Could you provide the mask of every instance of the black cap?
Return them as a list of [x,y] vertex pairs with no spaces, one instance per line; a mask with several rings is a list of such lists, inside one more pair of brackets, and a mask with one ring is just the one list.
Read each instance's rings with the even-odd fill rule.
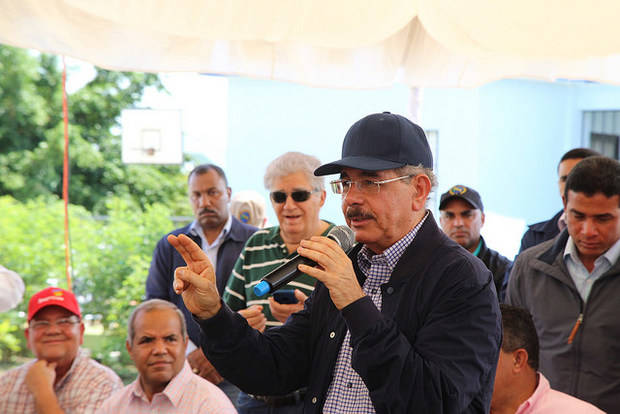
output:
[[447,191],[441,195],[440,201],[439,210],[443,210],[446,203],[455,198],[459,198],[469,203],[475,208],[481,210],[483,213],[483,204],[480,197],[479,193],[475,190],[469,187],[462,185],[455,185]]
[[401,115],[385,112],[366,116],[352,125],[345,136],[342,148],[342,159],[321,166],[314,171],[315,176],[319,176],[340,173],[343,167],[348,167],[368,171],[377,171],[398,168],[406,165],[421,166],[433,169],[433,157],[424,132],[420,127]]

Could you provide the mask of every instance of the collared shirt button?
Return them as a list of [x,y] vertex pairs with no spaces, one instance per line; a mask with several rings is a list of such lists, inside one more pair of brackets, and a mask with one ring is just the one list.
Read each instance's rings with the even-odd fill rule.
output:
[[311,401],[314,405],[315,404],[317,403],[317,397],[313,397]]
[[386,293],[392,295],[390,294],[394,293],[394,288],[390,286],[390,288],[389,286],[386,290]]
[[335,332],[333,330],[332,332],[330,332],[329,336],[332,340],[335,336]]

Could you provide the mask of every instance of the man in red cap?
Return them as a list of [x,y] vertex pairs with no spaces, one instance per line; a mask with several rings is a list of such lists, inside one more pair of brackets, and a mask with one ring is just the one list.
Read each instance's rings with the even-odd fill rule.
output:
[[45,414],[52,413],[92,413],[114,391],[121,388],[123,384],[120,379],[112,370],[97,363],[80,350],[80,346],[83,342],[84,325],[81,321],[81,312],[74,294],[61,288],[49,287],[37,293],[30,299],[28,307],[28,327],[24,330],[28,346],[37,359],[24,364],[7,372],[0,380],[0,412],[4,414],[31,413]]

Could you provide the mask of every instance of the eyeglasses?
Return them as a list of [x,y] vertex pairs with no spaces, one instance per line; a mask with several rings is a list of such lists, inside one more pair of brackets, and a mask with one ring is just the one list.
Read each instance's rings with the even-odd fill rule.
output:
[[408,178],[414,177],[416,175],[414,174],[407,175],[379,181],[365,180],[354,181],[345,179],[334,180],[330,182],[331,189],[336,194],[347,194],[354,183],[358,191],[368,194],[376,194],[380,192],[380,185]]
[[[296,202],[303,202],[307,201],[310,197],[312,193],[316,192],[316,190],[312,191],[302,190],[297,190],[290,193],[291,198]],[[272,201],[278,204],[285,203],[288,196],[287,192],[279,191],[275,191],[270,193],[270,197]]]
[[39,320],[30,322],[29,327],[35,331],[40,332],[46,331],[48,329],[53,325],[58,327],[63,330],[68,329],[74,325],[80,322],[79,318],[72,316],[71,317],[63,318],[53,321]]

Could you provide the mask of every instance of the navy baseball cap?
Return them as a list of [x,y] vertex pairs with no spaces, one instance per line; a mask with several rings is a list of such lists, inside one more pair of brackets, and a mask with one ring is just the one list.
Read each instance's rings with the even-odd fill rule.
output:
[[346,167],[369,171],[377,171],[398,168],[407,165],[420,166],[432,169],[433,165],[433,157],[424,132],[422,128],[400,115],[384,112],[366,116],[352,125],[345,136],[342,148],[342,159],[322,165],[314,171],[315,176],[319,176],[340,173],[342,169]]
[[483,213],[483,204],[480,197],[479,193],[475,190],[469,187],[462,185],[455,185],[447,191],[441,195],[440,201],[439,210],[444,210],[446,203],[455,198],[461,199],[472,205],[475,209],[479,209]]

